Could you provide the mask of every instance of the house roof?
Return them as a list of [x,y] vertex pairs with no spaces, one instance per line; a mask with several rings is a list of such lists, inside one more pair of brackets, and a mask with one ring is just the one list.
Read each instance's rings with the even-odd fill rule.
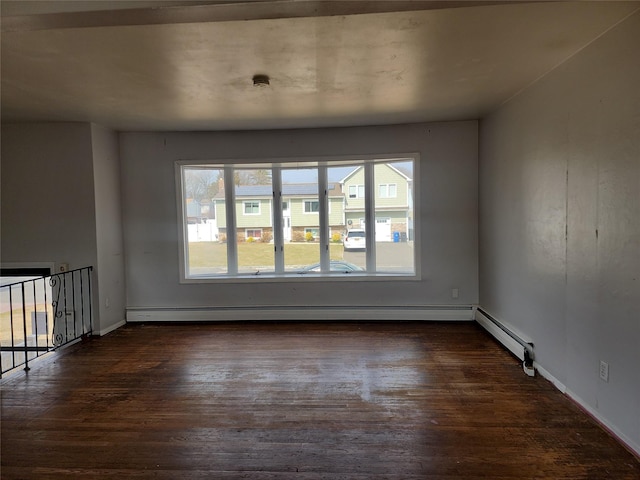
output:
[[[395,164],[387,163],[383,164],[387,166],[402,176],[408,181],[411,182],[412,180],[412,175],[409,169],[396,162]],[[340,179],[339,183],[343,184],[360,169],[364,167],[358,166],[341,180]]]
[[[283,184],[283,195],[291,196],[304,195],[318,195],[318,189],[317,184]],[[333,190],[336,186],[333,184],[328,184],[328,189]]]

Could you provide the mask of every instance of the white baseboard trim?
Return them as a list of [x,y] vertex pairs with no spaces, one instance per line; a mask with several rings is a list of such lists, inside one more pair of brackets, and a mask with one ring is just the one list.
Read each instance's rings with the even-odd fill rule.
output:
[[561,382],[540,365],[534,362],[535,367],[542,377],[549,381],[562,393],[568,397],[597,422],[615,438],[638,457],[640,457],[640,445],[632,440],[612,424],[597,411],[579,396],[569,389]]
[[593,418],[615,438],[636,455],[640,459],[640,445],[632,440],[604,418],[599,412],[590,406],[571,390],[566,390],[565,394],[581,407],[583,410]]
[[544,378],[553,384],[561,393],[566,394],[567,390],[566,386],[550,373],[546,369],[536,362],[534,360],[534,367],[537,372]]
[[123,320],[116,323],[98,331],[97,333],[99,336],[103,336],[125,325],[127,320]]
[[[640,445],[633,441],[616,427],[606,420],[603,416],[567,387],[542,366],[538,362],[534,361],[534,368],[541,376],[553,384],[560,392],[568,397],[597,422],[622,444],[636,455],[640,457]],[[522,345],[516,341],[501,329],[490,319],[485,315],[480,310],[476,309],[475,316],[476,321],[503,345],[517,357],[523,360],[524,351]],[[528,341],[521,333],[516,331],[517,335]],[[507,328],[511,329],[510,325],[504,324]]]
[[254,307],[228,307],[178,308],[127,308],[126,322],[163,322],[196,321],[241,321],[262,320],[271,321],[276,320],[291,321],[318,320],[337,321],[368,321],[379,320],[384,321],[393,320],[406,321],[411,320],[434,321],[473,321],[476,309],[472,306],[388,306],[374,307],[368,306],[352,307],[336,306],[332,307],[322,306],[256,306]]

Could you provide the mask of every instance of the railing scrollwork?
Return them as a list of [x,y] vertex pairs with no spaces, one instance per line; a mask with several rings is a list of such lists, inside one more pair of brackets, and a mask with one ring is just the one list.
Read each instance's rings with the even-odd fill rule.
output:
[[93,320],[92,301],[92,266],[0,286],[0,295],[6,311],[0,321],[5,323],[0,330],[0,351],[2,363],[2,374],[24,364],[28,371],[30,360],[62,346],[78,340],[92,333]]

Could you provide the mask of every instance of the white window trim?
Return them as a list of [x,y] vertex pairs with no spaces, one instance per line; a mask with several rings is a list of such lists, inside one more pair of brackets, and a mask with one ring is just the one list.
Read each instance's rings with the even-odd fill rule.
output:
[[[253,237],[254,238],[261,238],[263,233],[263,232],[262,228],[245,228],[245,238]],[[260,235],[249,235],[248,232],[250,231],[256,231],[260,232]]]
[[[395,183],[387,183],[383,184],[379,184],[379,198],[397,198],[397,184]],[[394,195],[391,195],[391,187],[394,187]],[[384,191],[385,193],[383,196],[382,192],[382,188],[384,187]]]
[[[243,206],[242,211],[243,216],[257,216],[261,215],[261,206],[262,202],[259,200],[243,200],[242,204]],[[246,208],[247,204],[255,204],[253,203],[257,203],[258,207],[258,212],[256,213],[248,213],[246,212]]]
[[[318,215],[320,211],[320,203],[319,199],[315,198],[317,199],[303,199],[303,214],[308,215]],[[306,206],[307,202],[314,202],[318,203],[318,211],[313,211],[307,212],[306,210]]]
[[[352,184],[348,186],[349,191],[348,196],[348,198],[352,199],[365,198],[364,189],[365,189],[365,185],[361,184]],[[356,192],[355,196],[351,196],[351,189],[354,188]]]
[[[323,202],[320,202],[319,199],[303,199],[303,205],[302,209],[303,211],[302,213],[306,215],[316,215],[320,214],[323,206]],[[315,212],[309,212],[305,211],[305,203],[307,202],[318,202],[319,206],[319,210]],[[331,212],[331,200],[330,200],[327,195],[327,213],[330,214]],[[319,188],[322,189],[322,187]]]
[[[364,165],[365,174],[365,217],[369,225],[374,224],[375,214],[375,189],[373,166],[378,163],[387,163],[411,161],[413,165],[413,178],[419,178],[420,158],[418,153],[363,156],[319,157],[305,159],[304,163],[317,166],[319,173],[319,202],[320,212],[307,213],[319,213],[322,274],[306,277],[284,271],[283,252],[282,248],[283,242],[282,224],[279,214],[272,218],[274,232],[275,272],[261,272],[260,277],[253,274],[238,274],[237,240],[227,242],[227,273],[217,276],[211,275],[207,276],[189,275],[187,270],[188,262],[186,207],[184,200],[184,187],[183,167],[204,167],[224,170],[225,185],[234,185],[233,171],[237,168],[245,169],[249,163],[261,168],[268,168],[272,170],[274,194],[272,213],[281,211],[281,180],[280,168],[286,168],[287,164],[300,163],[300,158],[282,159],[284,158],[249,160],[237,166],[234,160],[180,160],[175,162],[176,191],[180,258],[180,283],[245,283],[290,281],[295,278],[299,281],[383,281],[391,279],[395,281],[413,281],[421,279],[420,214],[417,210],[420,204],[419,189],[413,184],[412,196],[414,213],[413,238],[415,245],[413,252],[413,272],[401,272],[376,271],[375,256],[375,229],[367,236],[367,272],[363,275],[338,276],[329,274],[329,236],[328,207],[330,204],[326,189],[321,191],[323,174],[325,188],[327,183],[327,169],[335,166]],[[237,239],[235,200],[235,188],[225,189],[226,224],[227,238]]]

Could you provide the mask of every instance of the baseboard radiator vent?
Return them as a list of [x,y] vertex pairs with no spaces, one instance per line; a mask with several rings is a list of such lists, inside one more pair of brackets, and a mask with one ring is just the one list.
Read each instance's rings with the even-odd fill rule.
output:
[[277,321],[325,320],[330,321],[371,321],[378,320],[387,321],[391,320],[406,321],[473,321],[475,317],[475,307],[468,305],[464,306],[450,305],[439,306],[429,305],[399,306],[262,306],[240,307],[175,307],[127,307],[127,322],[233,321],[254,321],[258,320]]
[[522,335],[517,333],[511,328],[505,325],[496,319],[481,308],[476,308],[476,321],[512,353],[523,362],[523,369],[526,374],[530,376],[535,376],[534,359],[534,345],[532,341],[525,339]]

